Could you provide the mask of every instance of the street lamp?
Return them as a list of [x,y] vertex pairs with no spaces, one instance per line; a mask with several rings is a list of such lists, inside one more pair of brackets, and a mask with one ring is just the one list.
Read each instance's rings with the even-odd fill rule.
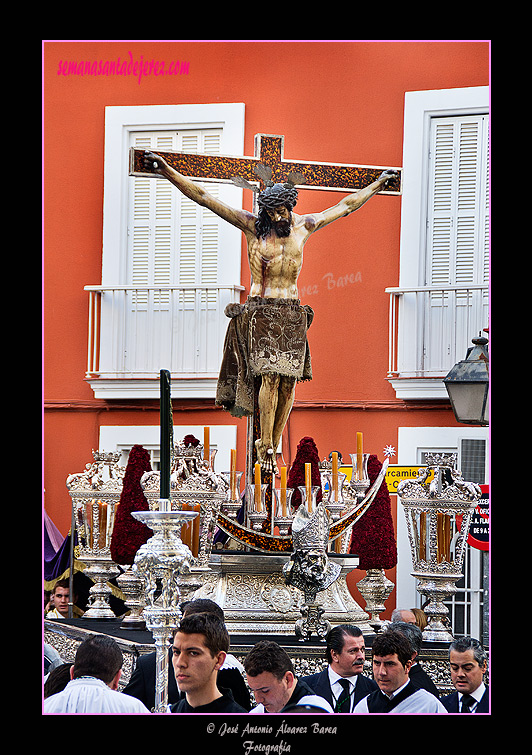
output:
[[469,352],[465,359],[456,364],[443,380],[450,399],[454,414],[458,422],[468,424],[485,426],[489,424],[489,359],[487,347],[488,340],[479,334],[478,338],[471,339],[474,346]]

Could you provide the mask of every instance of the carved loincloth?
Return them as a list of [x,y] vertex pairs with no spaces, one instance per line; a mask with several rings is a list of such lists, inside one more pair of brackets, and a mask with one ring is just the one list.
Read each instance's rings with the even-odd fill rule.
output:
[[312,308],[295,300],[254,297],[249,297],[244,305],[231,304],[226,307],[225,313],[230,319],[224,344],[224,352],[217,385],[216,404],[222,406],[234,416],[239,417],[253,414],[254,378],[266,374],[272,374],[294,378],[298,381],[312,380],[310,353],[307,340],[307,332],[314,315]]

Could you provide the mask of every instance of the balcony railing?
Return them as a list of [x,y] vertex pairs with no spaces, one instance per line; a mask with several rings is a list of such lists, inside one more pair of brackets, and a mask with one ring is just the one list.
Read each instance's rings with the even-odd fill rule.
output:
[[473,338],[488,325],[489,305],[488,286],[484,284],[469,284],[462,286],[391,288],[384,289],[390,295],[389,308],[389,359],[388,378],[443,378],[454,364],[464,358]]
[[194,378],[216,378],[219,370],[225,334],[229,320],[223,312],[227,304],[240,301],[240,292],[245,289],[239,285],[203,285],[115,286],[93,285],[84,287],[89,294],[87,378],[152,378],[158,376],[161,368],[169,369],[173,377]]

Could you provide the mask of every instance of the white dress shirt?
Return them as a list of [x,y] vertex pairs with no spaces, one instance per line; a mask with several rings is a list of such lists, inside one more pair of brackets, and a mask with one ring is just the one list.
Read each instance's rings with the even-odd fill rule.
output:
[[101,680],[93,677],[83,677],[70,681],[63,691],[50,696],[44,700],[43,714],[149,714],[150,712],[141,701],[131,696],[112,689]]
[[[475,699],[475,703],[471,705],[470,712],[472,713],[476,712],[477,706],[484,694],[486,689],[484,682],[481,682],[478,688],[469,694]],[[463,694],[459,692],[458,695],[459,700],[458,703],[458,710],[461,711],[462,700]]]
[[336,704],[343,694],[343,687],[340,683],[340,681],[345,679],[349,682],[350,688],[349,687],[350,695],[350,703],[349,712],[353,710],[354,692],[357,679],[357,675],[353,675],[352,677],[343,677],[336,673],[329,664],[328,670],[329,680],[334,702],[333,706],[336,710]]
[[[390,714],[407,714],[428,713],[445,714],[448,712],[439,699],[424,689],[416,689],[415,692],[398,704],[395,708],[390,711]],[[368,697],[365,697],[355,706],[354,713],[361,714],[369,713],[367,702]],[[405,684],[391,695],[386,695],[391,699],[398,695],[401,690],[407,685]]]

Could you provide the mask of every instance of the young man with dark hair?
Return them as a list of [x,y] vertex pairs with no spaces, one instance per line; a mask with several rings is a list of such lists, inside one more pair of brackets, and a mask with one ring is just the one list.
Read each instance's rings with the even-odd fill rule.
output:
[[[46,614],[46,619],[64,619],[68,618],[70,594],[70,587],[68,579],[58,580],[53,589],[50,598],[50,608]],[[83,611],[79,609],[76,605],[73,605],[73,613],[74,619],[83,615]],[[75,604],[78,596],[74,593],[73,600]]]
[[389,627],[392,630],[402,632],[410,642],[412,646],[412,664],[409,674],[410,679],[416,687],[425,689],[436,697],[439,697],[439,693],[435,684],[429,675],[420,664],[418,658],[421,650],[423,638],[421,629],[416,624],[402,621],[393,621]]
[[185,698],[169,706],[169,713],[246,713],[246,710],[235,702],[230,691],[226,689],[219,689],[217,685],[218,672],[223,664],[229,648],[229,636],[223,622],[213,614],[205,613],[193,613],[183,618],[174,637],[172,648],[172,660],[175,676],[179,689],[185,693]]
[[[260,641],[252,648],[244,660],[244,666],[246,673],[248,685],[253,693],[257,704],[249,713],[279,713],[309,697],[316,698],[315,692],[303,681],[296,678],[292,662],[286,651],[273,641]],[[328,702],[322,699],[325,711],[329,708]]]
[[359,627],[353,625],[345,624],[332,628],[326,636],[326,658],[328,662],[328,666],[320,672],[302,678],[314,691],[318,695],[325,698],[331,705],[335,712],[346,713],[351,712],[357,703],[371,692],[379,688],[371,678],[364,676],[363,671],[365,659],[365,642],[363,634]]
[[[156,659],[156,652],[142,654],[138,659],[133,672],[124,692],[141,700],[148,709],[153,710],[155,703]],[[225,688],[230,690],[235,701],[248,711],[251,707],[251,700],[249,691],[244,680],[244,669],[242,665],[234,655],[227,653],[223,664],[218,673],[217,684],[219,689]],[[196,613],[210,613],[214,615],[221,621],[225,621],[224,611],[218,604],[209,599],[200,598],[182,603],[180,607],[182,611],[183,617]],[[167,700],[169,705],[177,703],[184,697],[184,693],[180,691],[176,682],[172,660],[172,651],[170,648],[169,655]]]
[[374,639],[372,648],[373,658],[373,674],[379,689],[371,693],[356,705],[353,713],[391,713],[395,714],[440,713],[447,713],[446,709],[436,697],[425,690],[416,687],[409,679],[409,673],[412,663],[412,648],[410,642],[404,634],[391,630],[387,630]]

